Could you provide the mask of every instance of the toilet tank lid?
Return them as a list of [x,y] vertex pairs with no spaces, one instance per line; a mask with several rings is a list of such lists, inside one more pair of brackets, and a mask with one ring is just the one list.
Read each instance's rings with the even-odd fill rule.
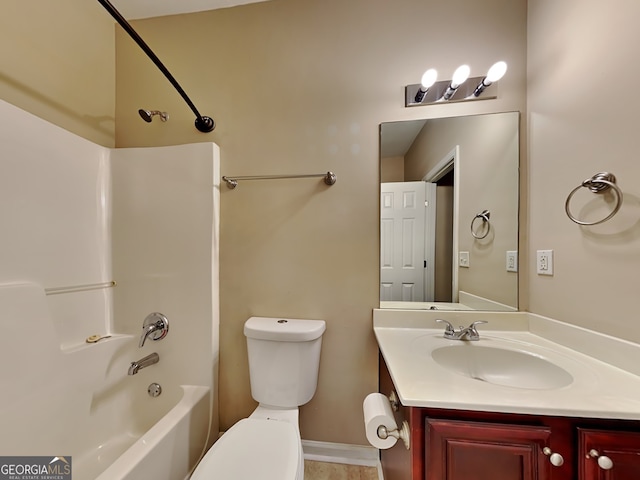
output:
[[251,317],[245,322],[244,329],[244,334],[249,338],[265,340],[296,342],[310,341],[315,340],[321,336],[325,330],[326,326],[325,321],[321,320],[295,319],[287,319],[279,317]]

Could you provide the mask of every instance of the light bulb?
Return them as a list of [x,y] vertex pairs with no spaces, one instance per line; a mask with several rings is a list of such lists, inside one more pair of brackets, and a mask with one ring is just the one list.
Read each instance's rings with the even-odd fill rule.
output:
[[478,97],[484,91],[486,87],[490,86],[494,82],[500,80],[506,72],[507,68],[507,64],[503,61],[500,61],[491,66],[487,74],[483,79],[477,86],[472,94],[474,97]]
[[437,71],[434,69],[428,69],[423,75],[421,79],[421,85],[415,97],[415,103],[421,103],[426,95],[428,90],[435,82],[437,78]]
[[466,81],[470,73],[470,67],[467,65],[462,65],[457,68],[453,75],[452,80],[450,84],[441,99],[447,101],[451,99],[456,92],[457,88]]
[[507,70],[507,64],[503,61],[499,61],[493,65],[489,70],[484,81],[487,86],[494,82],[498,81],[503,77]]
[[451,83],[451,88],[458,88],[461,84],[465,82],[469,76],[470,72],[470,67],[467,65],[462,65],[457,68],[453,75]]
[[428,69],[423,75],[421,79],[421,83],[423,88],[426,89],[430,88],[436,82],[437,78],[437,71],[434,69]]

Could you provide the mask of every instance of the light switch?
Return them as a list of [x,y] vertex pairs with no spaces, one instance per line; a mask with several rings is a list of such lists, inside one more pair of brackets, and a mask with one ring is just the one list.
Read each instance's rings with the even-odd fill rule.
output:
[[511,272],[517,272],[518,270],[518,252],[516,251],[507,251],[506,254],[506,271]]

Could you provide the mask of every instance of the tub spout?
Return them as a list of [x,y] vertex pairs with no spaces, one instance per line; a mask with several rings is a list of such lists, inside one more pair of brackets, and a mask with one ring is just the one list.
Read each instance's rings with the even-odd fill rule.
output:
[[128,371],[128,375],[133,375],[137,374],[140,369],[145,368],[149,366],[159,362],[159,356],[157,353],[153,353],[135,362],[132,362],[130,366]]

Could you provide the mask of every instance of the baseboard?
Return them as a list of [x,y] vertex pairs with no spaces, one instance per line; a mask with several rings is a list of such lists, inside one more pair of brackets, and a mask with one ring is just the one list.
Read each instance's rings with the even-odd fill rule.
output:
[[379,467],[379,450],[373,447],[357,445],[303,440],[302,441],[304,457],[307,460],[364,466]]

